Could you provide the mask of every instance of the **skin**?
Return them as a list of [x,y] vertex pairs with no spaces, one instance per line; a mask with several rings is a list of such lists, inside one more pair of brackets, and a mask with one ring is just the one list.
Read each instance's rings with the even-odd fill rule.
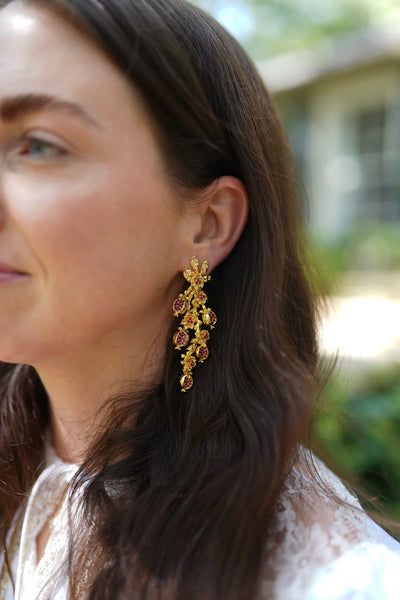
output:
[[138,94],[108,58],[92,41],[56,14],[16,0],[0,11],[0,262],[9,266],[0,268],[0,360],[31,364],[36,368],[49,394],[53,443],[58,454],[67,461],[79,462],[99,422],[96,411],[107,398],[132,381],[145,383],[161,380],[166,338],[172,321],[171,304],[182,288],[182,271],[189,266],[191,256],[209,260],[211,268],[228,255],[241,233],[247,218],[247,197],[242,182],[230,177],[222,178],[195,203],[184,202],[166,174],[151,120]]
[[[124,381],[138,374],[157,377],[153,367],[160,357],[148,355],[149,340],[163,334],[169,325],[169,311],[174,295],[179,293],[179,258],[182,254],[181,241],[185,220],[176,192],[167,179],[149,119],[137,95],[107,58],[85,37],[58,17],[14,3],[0,13],[0,102],[23,95],[44,94],[79,105],[87,118],[62,107],[51,107],[7,114],[0,122],[1,171],[0,176],[0,260],[24,275],[0,284],[0,356],[3,361],[30,363],[37,368],[55,404],[54,424],[56,430],[75,418],[75,412],[89,412],[114,390],[114,381]],[[67,437],[60,430],[55,437]],[[66,380],[71,389],[64,390]]]

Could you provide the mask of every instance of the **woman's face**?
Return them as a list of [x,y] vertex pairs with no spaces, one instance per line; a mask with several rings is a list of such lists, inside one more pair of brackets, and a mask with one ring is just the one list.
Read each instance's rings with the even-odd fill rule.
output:
[[166,327],[172,299],[181,285],[177,275],[182,259],[181,234],[185,226],[185,217],[173,188],[166,175],[151,123],[138,95],[106,56],[87,38],[60,17],[41,9],[26,6],[17,0],[0,10],[0,360],[26,362],[36,365],[72,350],[105,347],[121,353],[123,345],[148,343],[160,327]]

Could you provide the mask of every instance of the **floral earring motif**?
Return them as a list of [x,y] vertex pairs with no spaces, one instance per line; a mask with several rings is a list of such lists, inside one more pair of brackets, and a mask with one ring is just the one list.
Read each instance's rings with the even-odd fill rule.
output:
[[192,372],[197,362],[203,362],[208,358],[209,354],[207,343],[210,338],[209,330],[201,328],[205,326],[212,330],[217,322],[217,317],[213,311],[206,307],[207,296],[203,290],[204,283],[210,280],[210,276],[206,275],[208,268],[208,262],[204,260],[199,271],[199,260],[195,257],[191,257],[191,269],[184,270],[183,275],[190,285],[173,303],[173,312],[176,317],[183,315],[180,325],[173,337],[173,341],[177,350],[182,350],[187,346],[186,352],[181,355],[181,363],[183,367],[183,373],[180,379],[181,391],[185,392],[193,386],[193,376]]

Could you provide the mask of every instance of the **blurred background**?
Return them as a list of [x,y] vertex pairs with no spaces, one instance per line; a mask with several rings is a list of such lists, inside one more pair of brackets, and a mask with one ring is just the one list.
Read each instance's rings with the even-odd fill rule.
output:
[[354,474],[400,519],[400,0],[243,0],[193,0],[196,4],[208,11],[237,37],[254,59],[280,110],[295,154],[300,194],[307,214],[312,250],[320,271],[321,294],[327,301],[320,329],[321,345],[328,360],[338,354],[337,366],[327,386],[329,405],[317,418],[316,433],[325,441],[334,457]]

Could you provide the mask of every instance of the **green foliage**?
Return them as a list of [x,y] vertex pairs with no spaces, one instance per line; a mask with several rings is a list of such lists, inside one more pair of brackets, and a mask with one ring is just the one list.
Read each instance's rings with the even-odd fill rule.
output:
[[335,242],[326,242],[314,240],[310,241],[306,263],[310,265],[310,275],[315,288],[321,296],[325,296],[335,293],[334,285],[340,281],[340,276],[349,271],[400,271],[400,230],[397,224],[393,225],[376,222],[365,222]]
[[343,260],[340,254],[340,247],[334,246],[329,246],[319,243],[314,240],[310,236],[307,243],[303,244],[303,262],[305,273],[309,281],[314,292],[321,297],[326,297],[334,292],[334,288],[339,276],[344,270]]
[[256,60],[262,60],[276,54],[294,51],[309,47],[319,42],[341,37],[372,24],[383,17],[388,18],[396,9],[395,2],[384,0],[379,8],[375,0],[304,0],[300,2],[296,0],[190,0],[195,4],[208,11],[230,29]]
[[358,29],[365,27],[368,23],[368,11],[365,4],[347,0],[335,0],[335,3],[309,0],[308,2],[299,2],[291,0],[276,0],[272,2],[259,1],[253,3],[257,25],[252,36],[247,42],[248,50],[256,59],[261,60],[277,54],[300,50],[330,39],[344,36]]
[[324,447],[329,448],[329,454],[338,465],[342,465],[385,504],[400,519],[400,364],[393,364],[385,368],[372,371],[357,382],[351,382],[336,374],[326,387],[330,403],[327,411],[318,415],[315,425],[316,438]]
[[359,269],[363,270],[374,269],[379,269],[384,270],[400,268],[400,232],[397,224],[391,225],[375,222],[371,223],[365,223],[357,228],[338,245],[337,251],[340,255],[343,268],[348,269]]

